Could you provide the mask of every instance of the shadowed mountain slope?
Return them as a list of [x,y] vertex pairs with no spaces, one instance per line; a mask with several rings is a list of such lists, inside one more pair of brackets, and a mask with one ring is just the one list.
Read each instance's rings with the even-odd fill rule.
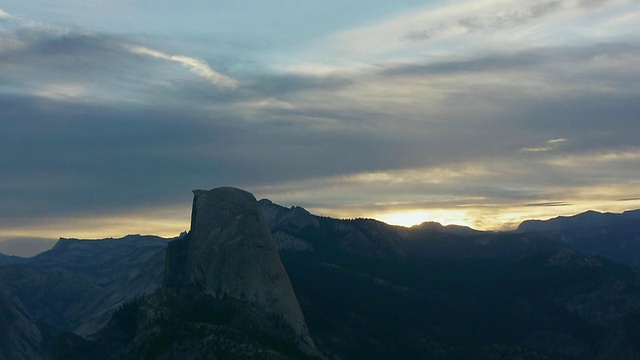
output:
[[602,213],[591,211],[568,217],[559,217],[544,221],[536,220],[529,220],[522,223],[516,232],[534,235],[541,235],[559,240],[573,249],[589,254],[602,256],[618,262],[634,266],[640,266],[640,210],[628,211],[621,214],[607,213]]
[[35,321],[22,304],[19,299],[3,286],[3,280],[0,284],[0,359],[27,360],[45,358],[45,352],[42,347],[42,335]]
[[0,267],[0,275],[3,281],[22,301],[29,313],[47,325],[60,330],[71,331],[82,336],[87,336],[95,333],[102,329],[116,309],[123,304],[145,294],[151,293],[161,285],[167,239],[151,236],[130,235],[121,239],[90,240],[60,239],[53,248],[34,257],[25,259],[19,264]]

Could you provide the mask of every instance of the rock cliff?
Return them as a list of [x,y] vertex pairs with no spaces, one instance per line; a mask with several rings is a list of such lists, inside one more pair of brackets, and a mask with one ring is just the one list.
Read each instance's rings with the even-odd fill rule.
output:
[[301,310],[286,272],[279,257],[276,244],[252,193],[233,188],[225,187],[207,191],[195,189],[190,231],[186,237],[170,244],[167,251],[164,288],[201,292],[212,297],[214,302],[233,303],[235,323],[281,339],[288,342],[293,342],[303,349],[312,349],[313,345]]

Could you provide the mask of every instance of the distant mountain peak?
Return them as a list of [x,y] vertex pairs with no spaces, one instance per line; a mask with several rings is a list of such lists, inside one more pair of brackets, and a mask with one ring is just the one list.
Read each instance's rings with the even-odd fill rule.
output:
[[457,225],[442,225],[441,223],[433,221],[427,221],[420,224],[410,227],[410,229],[427,230],[432,230],[440,232],[447,233],[455,235],[463,236],[478,235],[484,232],[477,230],[467,226]]
[[420,228],[440,228],[444,227],[440,222],[432,221],[426,221],[419,224],[418,224],[411,227]]

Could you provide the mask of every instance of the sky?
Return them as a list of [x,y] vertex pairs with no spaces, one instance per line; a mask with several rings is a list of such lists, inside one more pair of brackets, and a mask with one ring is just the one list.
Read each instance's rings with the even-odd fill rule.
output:
[[640,208],[640,0],[445,0],[258,1],[90,0],[2,0],[0,10],[0,252],[28,256],[52,246],[59,237],[92,238],[118,237],[133,233],[175,236],[188,229],[193,189],[236,186],[285,206],[302,206],[317,214],[342,218],[369,217],[395,224],[410,225],[426,221],[465,225],[484,230],[513,230],[522,220],[575,214],[589,209],[614,212]]

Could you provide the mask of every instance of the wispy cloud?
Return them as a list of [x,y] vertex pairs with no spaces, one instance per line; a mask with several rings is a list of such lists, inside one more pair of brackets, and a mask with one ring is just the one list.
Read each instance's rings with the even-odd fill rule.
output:
[[[246,101],[254,95],[245,92],[229,91],[239,88],[238,81],[215,70],[204,61],[195,57],[166,53],[141,44],[139,39],[42,24],[26,19],[18,19],[2,26],[0,37],[0,66],[4,70],[0,74],[0,92],[15,94],[26,94],[56,101],[73,101],[86,100],[107,102],[138,103],[178,104],[200,107],[210,106],[219,102],[232,103],[237,99]],[[160,60],[142,61],[140,57]]]
[[546,152],[552,150],[552,147],[526,147],[521,149],[522,151],[527,152],[537,153],[538,152]]
[[523,205],[523,206],[528,207],[559,207],[572,205],[570,203],[558,201],[552,201],[550,202],[545,202],[531,203]]
[[410,31],[403,36],[402,35],[402,39],[408,41],[412,42],[417,41],[423,41],[431,39],[441,33],[447,30],[447,26],[441,23],[441,24],[424,29],[420,30],[416,30]]
[[626,34],[629,30],[620,19],[629,19],[630,15],[640,13],[640,9],[633,7],[634,0],[619,0],[590,2],[590,6],[579,0],[549,0],[526,2],[512,0],[498,1],[488,0],[472,1],[464,0],[446,2],[367,25],[344,30],[326,36],[314,42],[300,52],[298,57],[310,62],[315,58],[318,65],[341,67],[351,64],[366,63],[383,64],[387,62],[409,62],[419,57],[436,61],[442,56],[464,57],[477,52],[500,51],[511,52],[542,46],[572,45],[584,41],[603,40],[608,36]]
[[458,21],[457,25],[471,32],[493,29],[506,28],[521,25],[531,20],[543,18],[543,17],[568,8],[566,2],[558,1],[551,1],[539,2],[527,7],[522,7],[521,4],[510,2],[507,6],[501,5],[499,10],[495,9],[491,12],[482,12],[481,15],[473,15],[462,18]]
[[567,139],[561,138],[555,138],[557,139],[552,139],[547,141],[546,146],[534,147],[527,147],[521,148],[521,151],[526,152],[535,153],[544,152],[548,152],[554,149],[561,144],[562,144],[568,141]]
[[623,149],[612,151],[589,152],[578,154],[570,154],[558,156],[547,160],[550,163],[556,166],[569,167],[586,167],[604,164],[609,165],[613,165],[616,163],[635,163],[640,165],[640,149],[636,148],[629,149]]
[[191,57],[166,53],[161,51],[137,45],[127,45],[126,49],[135,54],[150,56],[156,58],[176,62],[186,67],[198,75],[208,80],[215,85],[228,88],[234,89],[239,86],[238,81],[230,77],[220,73],[211,68],[205,61]]
[[75,100],[81,97],[86,93],[88,87],[86,84],[76,83],[69,83],[65,84],[59,84],[49,85],[45,87],[40,90],[36,91],[36,95],[41,97],[50,99],[55,100],[65,101],[70,100]]

